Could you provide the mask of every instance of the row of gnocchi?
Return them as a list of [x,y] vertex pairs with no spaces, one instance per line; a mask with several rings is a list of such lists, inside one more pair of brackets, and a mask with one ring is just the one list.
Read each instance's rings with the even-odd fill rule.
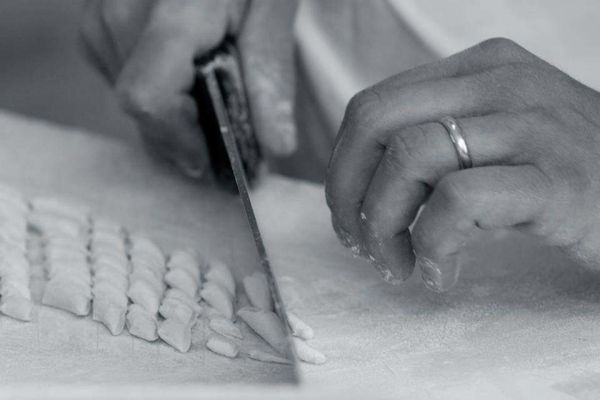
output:
[[[28,202],[15,190],[0,187],[0,313],[25,321],[31,320],[33,304],[29,283],[31,264],[36,263],[43,265],[46,280],[41,303],[81,316],[92,314],[93,320],[100,322],[114,335],[119,335],[126,327],[129,334],[148,341],[162,340],[181,352],[187,352],[191,347],[193,330],[201,318],[205,317],[212,332],[205,343],[208,349],[218,354],[232,358],[243,355],[259,361],[289,363],[285,356],[286,338],[275,313],[265,275],[258,271],[243,279],[244,290],[237,290],[235,279],[227,265],[219,261],[206,262],[193,250],[175,250],[167,257],[153,241],[139,234],[129,234],[119,223],[101,218],[92,218],[89,208],[66,201],[50,198],[38,198]],[[313,336],[312,329],[293,314],[289,317],[298,356],[303,361],[319,364],[325,362],[325,356],[305,343]]]

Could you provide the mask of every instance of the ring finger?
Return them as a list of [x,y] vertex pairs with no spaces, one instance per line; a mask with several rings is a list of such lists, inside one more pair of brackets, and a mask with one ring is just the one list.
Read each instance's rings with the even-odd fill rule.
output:
[[[363,254],[367,256],[388,281],[395,283],[406,279],[411,273],[414,266],[414,258],[409,229],[410,224],[414,221],[420,206],[426,201],[430,192],[444,176],[459,169],[457,155],[446,129],[439,123],[429,123],[407,128],[387,137],[384,153],[368,186],[360,212],[360,238]],[[499,113],[483,117],[465,118],[458,120],[467,143],[474,168],[489,165],[514,165],[527,162],[526,141],[533,137],[522,133],[530,125],[514,114]]]

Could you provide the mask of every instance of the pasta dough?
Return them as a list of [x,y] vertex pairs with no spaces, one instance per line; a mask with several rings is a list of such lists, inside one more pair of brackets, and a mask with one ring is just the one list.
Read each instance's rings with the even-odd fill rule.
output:
[[181,352],[187,352],[191,345],[192,327],[191,323],[182,322],[175,318],[168,318],[160,323],[158,330],[159,337],[165,342],[176,349]]
[[286,355],[287,351],[287,338],[281,324],[279,317],[273,312],[251,307],[244,307],[237,312],[237,314],[246,324],[262,338],[274,349],[281,355]]
[[[92,295],[91,286],[91,271],[87,251],[81,251],[87,248],[89,237],[89,210],[85,207],[56,199],[40,198],[32,200],[33,211],[30,215],[29,221],[33,228],[40,232],[44,246],[43,250],[45,267],[49,280],[46,285],[42,299],[43,304],[58,308],[80,316],[89,315]],[[67,245],[68,240],[75,243]]]
[[260,271],[255,271],[254,273],[244,278],[243,283],[244,289],[249,300],[252,306],[268,311],[273,311],[273,303],[270,290],[268,284],[266,275]]
[[158,311],[166,319],[160,323],[158,334],[165,342],[181,352],[187,352],[191,345],[192,328],[201,309],[197,304],[199,286],[201,281],[200,264],[198,257],[192,252],[180,250],[170,255],[167,265],[168,270],[164,278],[170,289],[166,292]]
[[130,254],[132,268],[129,287],[127,293],[133,304],[129,306],[127,317],[127,324],[130,334],[152,341],[157,339],[157,324],[158,312],[165,289],[165,285],[163,281],[164,273],[166,271],[165,258],[158,246],[149,239],[139,235],[131,235],[130,240],[131,245]]
[[232,273],[228,266],[223,262],[219,260],[214,260],[209,263],[209,268],[205,276],[207,281],[216,283],[220,285],[229,292],[229,293],[233,298],[235,295],[235,281]]
[[208,339],[206,343],[206,347],[217,354],[230,358],[236,358],[239,352],[239,347],[234,343],[230,340],[218,335],[211,335]]
[[90,247],[92,254],[93,265],[92,269],[94,275],[92,292],[93,292],[92,318],[105,325],[112,335],[119,335],[124,329],[128,304],[127,292],[129,283],[128,276],[130,272],[129,262],[126,253],[126,236],[124,230],[115,223],[105,220],[101,220],[99,225],[98,220],[94,221]]
[[212,281],[208,281],[204,286],[200,292],[200,294],[204,301],[228,319],[233,319],[233,302],[232,295],[224,288],[220,285]]

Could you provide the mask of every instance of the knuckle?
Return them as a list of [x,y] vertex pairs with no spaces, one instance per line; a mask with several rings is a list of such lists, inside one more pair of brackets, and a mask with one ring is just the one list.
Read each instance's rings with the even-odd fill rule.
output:
[[480,48],[486,52],[500,59],[511,58],[515,56],[521,55],[524,51],[522,47],[512,40],[504,37],[494,37],[496,38],[491,38],[484,41],[479,44]]
[[377,90],[373,87],[371,87],[360,92],[353,96],[349,102],[346,111],[346,118],[353,121],[361,123],[367,123],[377,118],[377,115],[380,108],[381,97]]
[[434,194],[437,198],[440,204],[444,204],[446,208],[453,210],[462,209],[466,205],[468,205],[469,187],[460,178],[457,174],[450,174],[440,180],[438,184],[435,188]]
[[397,170],[409,170],[417,167],[425,158],[424,151],[428,148],[426,144],[428,137],[428,132],[426,128],[420,125],[418,125],[403,130],[403,131],[390,137],[386,151],[385,161],[391,164],[392,169]]

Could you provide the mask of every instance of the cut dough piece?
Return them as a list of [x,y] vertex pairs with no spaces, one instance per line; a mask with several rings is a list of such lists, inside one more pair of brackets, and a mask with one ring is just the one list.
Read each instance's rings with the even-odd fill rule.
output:
[[202,306],[196,302],[196,300],[180,290],[175,288],[169,288],[165,293],[165,299],[176,299],[187,305],[192,309],[198,314],[201,314],[203,310]]
[[175,268],[170,270],[165,274],[164,279],[167,284],[171,287],[179,289],[185,293],[192,297],[196,296],[198,288],[198,284],[195,280],[193,276],[186,269],[180,268]]
[[184,323],[175,319],[166,319],[160,323],[158,330],[158,336],[165,342],[179,351],[183,353],[187,352],[191,345],[191,323]]
[[247,325],[270,345],[281,355],[286,355],[288,347],[288,341],[282,326],[282,323],[278,316],[273,312],[251,307],[244,307],[237,312],[237,314]]
[[134,336],[139,337],[147,341],[154,341],[158,339],[157,330],[157,322],[155,316],[147,311],[139,305],[135,304],[130,304],[128,310],[126,317],[126,322],[129,333]]
[[95,298],[93,302],[93,314],[92,316],[93,320],[100,322],[105,325],[112,335],[118,335],[122,332],[124,328],[127,310],[127,302],[124,306],[121,304],[117,304],[111,300],[104,298]]
[[205,302],[229,319],[232,319],[233,315],[233,300],[231,294],[224,288],[221,285],[208,280],[200,292],[201,297],[203,298]]
[[1,294],[0,302],[2,302],[5,297],[8,298],[16,296],[22,298],[26,300],[31,300],[31,293],[28,284],[28,279],[25,281],[13,280],[7,279],[4,275],[0,281],[0,296]]
[[30,299],[29,299],[16,295],[7,296],[3,295],[0,301],[0,312],[10,317],[24,321],[30,321],[32,318],[32,313],[33,305]]
[[181,322],[186,323],[192,323],[195,319],[197,317],[197,313],[190,307],[184,303],[179,300],[175,299],[164,298],[159,308],[159,313],[166,319],[175,319]]
[[46,246],[44,256],[45,260],[50,263],[67,261],[68,262],[76,262],[82,265],[86,265],[88,259],[87,254],[67,248],[63,248],[54,246]]
[[79,316],[84,316],[89,314],[90,306],[91,293],[87,293],[80,288],[68,284],[62,281],[55,281],[53,280],[48,282],[45,289],[42,300],[43,304],[67,311]]
[[114,286],[107,282],[100,282],[95,284],[92,290],[94,297],[94,302],[99,301],[108,301],[112,303],[121,307],[126,307],[128,303],[128,298],[124,291]]
[[105,268],[97,271],[94,275],[94,284],[104,283],[108,283],[118,289],[124,293],[127,291],[128,285],[128,277],[120,271],[112,268]]
[[195,251],[191,250],[176,250],[171,253],[168,261],[167,266],[169,270],[178,269],[183,269],[187,271],[193,278],[197,285],[199,285],[201,280],[201,272],[200,268],[201,262],[200,258]]
[[250,347],[249,349],[245,350],[245,352],[249,358],[259,361],[283,364],[289,364],[292,362],[287,359],[282,357],[268,352],[258,347]]
[[35,229],[48,237],[62,236],[73,238],[77,238],[81,237],[87,233],[87,228],[80,225],[74,221],[51,214],[40,212],[33,212],[28,217],[30,225]]
[[210,350],[217,354],[230,358],[236,358],[239,352],[238,346],[227,338],[217,335],[211,335],[208,339],[206,343],[206,347]]
[[319,365],[324,363],[328,360],[325,355],[319,351],[315,349],[302,340],[298,338],[293,338],[297,355],[300,360],[308,363],[315,364]]
[[132,302],[137,304],[144,308],[148,313],[157,314],[160,304],[162,293],[157,291],[151,284],[144,280],[137,280],[132,282],[126,295],[132,300]]
[[145,237],[141,236],[137,234],[130,235],[130,253],[132,258],[137,257],[144,259],[145,258],[162,267],[166,269],[165,262],[165,257],[158,245],[149,239]]
[[266,276],[262,271],[256,271],[243,279],[243,285],[247,296],[252,306],[268,311],[273,311],[273,303]]
[[240,339],[244,339],[242,333],[238,326],[235,325],[231,320],[224,318],[217,317],[213,318],[209,321],[209,327],[214,331],[219,334],[223,336]]
[[71,251],[80,253],[86,255],[88,255],[89,252],[86,245],[79,241],[75,241],[68,237],[51,237],[46,240],[44,244],[44,248],[58,248],[67,249]]
[[219,260],[214,260],[210,262],[208,271],[205,276],[205,279],[210,282],[214,282],[219,284],[227,290],[233,298],[235,295],[235,281],[231,271],[229,267],[223,262]]
[[108,265],[120,270],[124,273],[128,274],[130,270],[130,266],[129,262],[125,256],[119,256],[112,254],[103,254],[105,253],[97,254],[97,253],[92,256],[93,261],[91,266],[93,271],[95,271],[103,265]]
[[41,212],[58,216],[64,218],[71,219],[80,225],[85,226],[89,224],[90,209],[88,207],[76,202],[70,200],[45,197],[32,199],[31,204],[35,212]]
[[96,217],[93,222],[94,232],[98,232],[109,233],[117,234],[125,236],[124,230],[122,226],[117,222],[107,218],[100,217]]
[[139,282],[143,282],[151,286],[156,293],[163,293],[166,287],[161,275],[158,275],[150,270],[147,269],[137,268],[129,275],[129,279],[131,283]]
[[292,312],[288,312],[288,321],[293,335],[305,340],[311,340],[314,336],[314,332],[312,328],[302,320],[298,316]]

